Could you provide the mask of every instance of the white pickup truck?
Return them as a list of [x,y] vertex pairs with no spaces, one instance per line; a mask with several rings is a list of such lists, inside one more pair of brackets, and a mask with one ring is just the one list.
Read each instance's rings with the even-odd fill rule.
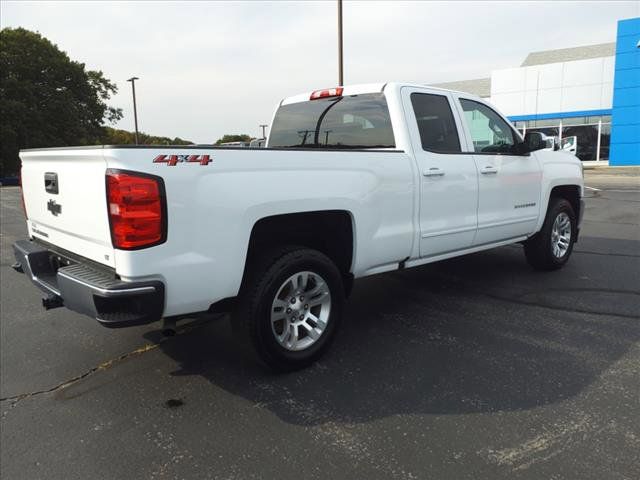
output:
[[266,148],[244,149],[204,146],[106,146],[26,150],[21,152],[23,197],[30,239],[15,243],[16,270],[26,273],[45,294],[44,307],[63,306],[95,318],[105,326],[117,327],[189,317],[201,312],[230,311],[233,325],[263,362],[275,369],[287,370],[305,367],[324,352],[340,324],[344,302],[355,278],[412,267],[512,243],[523,243],[527,261],[536,269],[553,270],[566,264],[578,235],[583,206],[583,175],[580,160],[565,152],[546,151],[541,133],[530,133],[523,139],[514,127],[485,100],[463,93],[409,84],[391,83],[336,87],[283,99],[276,110]]

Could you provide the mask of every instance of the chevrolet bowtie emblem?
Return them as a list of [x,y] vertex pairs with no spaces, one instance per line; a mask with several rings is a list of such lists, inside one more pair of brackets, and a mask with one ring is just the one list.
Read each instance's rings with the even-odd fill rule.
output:
[[55,216],[61,214],[61,205],[59,204],[54,200],[49,200],[47,204],[47,210],[48,210]]

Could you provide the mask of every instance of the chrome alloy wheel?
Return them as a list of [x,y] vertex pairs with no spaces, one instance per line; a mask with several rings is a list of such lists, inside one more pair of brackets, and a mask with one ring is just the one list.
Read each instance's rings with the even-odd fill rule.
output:
[[551,243],[553,255],[557,258],[562,258],[567,252],[569,248],[571,240],[571,221],[567,213],[561,211],[556,218],[553,225],[551,235]]
[[331,294],[327,283],[320,275],[309,271],[303,271],[293,275],[283,282],[277,292],[271,308],[271,324],[273,333],[278,343],[287,350],[294,351],[304,350],[314,344],[320,337],[326,329],[331,309]]

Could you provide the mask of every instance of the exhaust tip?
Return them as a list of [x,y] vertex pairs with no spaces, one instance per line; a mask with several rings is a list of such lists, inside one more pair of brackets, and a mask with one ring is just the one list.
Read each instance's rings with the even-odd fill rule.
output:
[[162,330],[162,334],[166,337],[172,337],[176,335],[176,330],[171,328],[166,328]]
[[171,337],[176,335],[176,328],[177,328],[175,319],[170,319],[164,318],[162,322],[162,334],[167,337]]
[[20,262],[13,263],[11,267],[17,272],[20,273],[24,273],[23,267],[22,266]]
[[63,305],[63,301],[61,297],[52,294],[47,296],[42,299],[42,304],[46,311],[47,310],[56,308],[64,306]]

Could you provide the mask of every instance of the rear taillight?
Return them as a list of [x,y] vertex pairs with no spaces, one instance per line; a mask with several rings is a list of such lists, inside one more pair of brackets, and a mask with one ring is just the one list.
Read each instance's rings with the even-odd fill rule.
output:
[[343,91],[343,87],[338,87],[334,88],[321,90],[318,90],[311,93],[310,100],[314,100],[324,98],[334,97],[338,97],[342,96]]
[[22,166],[21,168],[18,177],[18,182],[20,190],[21,196],[21,204],[26,219],[27,217],[26,206],[24,198],[24,193],[22,183]]
[[114,248],[128,250],[144,248],[163,243],[166,239],[167,226],[166,219],[166,203],[163,180],[159,177],[140,173],[115,170],[107,170],[106,181],[108,210],[112,242]]

